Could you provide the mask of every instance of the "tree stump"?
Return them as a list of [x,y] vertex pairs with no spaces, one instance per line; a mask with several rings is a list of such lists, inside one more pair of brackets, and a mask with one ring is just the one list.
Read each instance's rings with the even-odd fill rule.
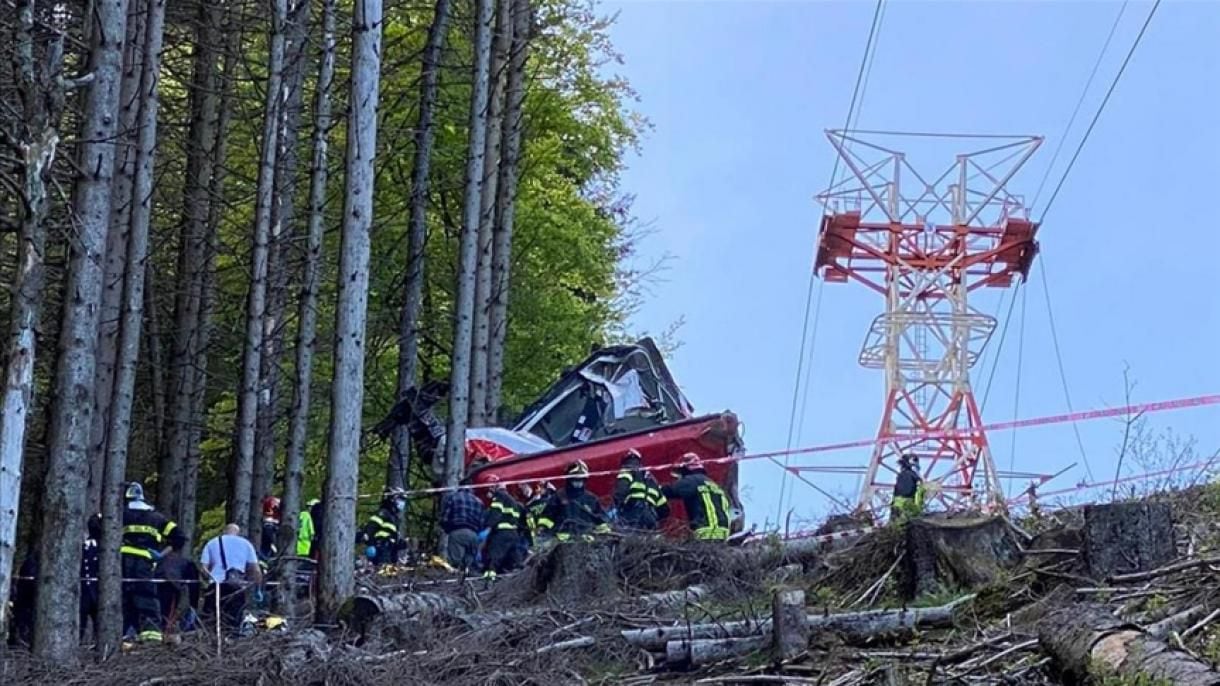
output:
[[997,581],[1003,572],[1016,566],[1021,558],[1021,549],[1016,536],[1006,520],[1001,517],[986,518],[970,517],[924,517],[905,524],[904,551],[900,588],[906,598],[910,599],[947,589],[972,589]]
[[1167,503],[1128,502],[1085,506],[1084,510],[1083,549],[1088,572],[1093,578],[1102,579],[1118,574],[1152,570],[1170,562],[1177,556],[1171,510]]
[[805,652],[808,646],[809,630],[806,620],[804,590],[778,590],[773,593],[772,604],[772,644],[776,660],[789,660]]

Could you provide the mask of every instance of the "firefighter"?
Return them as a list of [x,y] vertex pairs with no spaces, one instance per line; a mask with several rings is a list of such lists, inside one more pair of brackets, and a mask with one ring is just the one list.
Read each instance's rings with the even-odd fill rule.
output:
[[556,490],[552,482],[540,482],[532,487],[530,495],[525,498],[525,504],[530,530],[535,537],[539,536],[540,530],[539,521],[550,499],[554,496]]
[[723,489],[707,475],[701,458],[693,453],[687,453],[682,456],[674,473],[678,480],[672,484],[662,487],[662,493],[669,498],[678,498],[683,502],[694,540],[723,541],[729,537],[731,504]]
[[315,523],[313,513],[314,507],[320,507],[321,503],[319,499],[315,498],[308,501],[298,514],[298,523],[295,553],[299,557],[312,557],[316,538]]
[[586,541],[592,541],[594,534],[610,533],[608,519],[597,498],[585,490],[589,469],[583,461],[577,460],[569,465],[565,470],[566,483],[563,490],[552,495],[548,500],[538,520],[539,529],[548,534],[553,534],[558,541],[567,541],[577,538]]
[[511,496],[506,487],[500,484],[498,476],[492,475],[487,482],[494,484],[484,528],[488,530],[485,578],[493,579],[498,575],[519,568],[523,562],[521,543],[522,539],[528,540],[530,536],[525,508]]
[[126,487],[125,496],[127,504],[123,512],[123,528],[120,552],[122,561],[124,619],[125,633],[133,631],[140,642],[163,640],[159,626],[160,612],[159,598],[153,582],[155,564],[169,550],[183,545],[186,539],[176,524],[145,501],[143,487],[139,482],[131,482]]
[[406,507],[406,492],[400,488],[392,488],[385,491],[378,512],[373,515],[363,529],[358,540],[369,548],[369,556],[374,565],[379,566],[396,562],[397,556],[403,545],[398,533],[398,521]]
[[630,449],[624,456],[621,462],[621,470],[617,476],[614,500],[621,526],[626,529],[638,531],[653,531],[669,514],[668,502],[654,478],[642,469],[642,456],[636,449]]
[[279,498],[269,494],[262,500],[262,526],[259,553],[261,558],[268,559],[275,557],[278,552],[276,542],[281,521],[281,503]]
[[924,508],[925,487],[919,474],[919,461],[916,455],[908,453],[903,455],[899,459],[900,470],[897,476],[894,488],[891,509],[891,521],[901,523],[921,515]]

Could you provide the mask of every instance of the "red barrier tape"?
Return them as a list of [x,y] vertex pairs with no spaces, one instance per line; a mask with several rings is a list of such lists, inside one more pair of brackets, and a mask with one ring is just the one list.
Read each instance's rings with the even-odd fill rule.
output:
[[[1083,411],[989,424],[969,430],[947,430],[914,434],[897,434],[888,436],[786,450],[704,459],[705,463],[741,462],[760,459],[774,459],[778,457],[829,452],[853,448],[868,447],[887,442],[967,437],[981,433],[1128,416],[1215,405],[1220,405],[1220,393],[1178,399]],[[408,496],[430,495],[464,489],[471,490],[530,483],[535,483],[540,480],[536,477],[527,479],[504,481],[493,484],[464,484],[452,487],[437,487],[405,491]],[[654,472],[677,467],[679,463],[645,466],[646,471]],[[620,469],[591,472],[588,476],[616,475]],[[790,472],[799,473],[799,465],[786,467]],[[360,498],[378,498],[381,494],[363,494]]]

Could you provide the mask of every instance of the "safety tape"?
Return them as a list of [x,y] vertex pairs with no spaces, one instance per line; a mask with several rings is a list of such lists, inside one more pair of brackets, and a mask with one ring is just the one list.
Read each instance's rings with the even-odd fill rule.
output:
[[[172,580],[160,578],[148,579],[123,578],[119,580],[123,583],[151,583],[155,584],[162,583],[193,585],[197,584],[206,586],[210,586],[224,582],[196,580]],[[251,587],[258,586],[276,586],[284,584],[288,582],[276,581],[265,581],[260,584],[255,584],[248,581],[246,585]],[[37,577],[22,576],[18,575],[12,577],[13,580],[32,581],[37,581]],[[83,577],[79,579],[82,582],[100,582],[100,578],[90,577]]]
[[856,537],[875,530],[879,527],[870,527],[848,530],[823,534],[807,531],[792,533],[782,537],[781,540],[786,541],[808,541],[825,542]]
[[[987,424],[969,429],[955,429],[918,433],[896,434],[859,440],[768,452],[703,459],[703,463],[729,463],[789,456],[830,452],[872,446],[883,443],[919,441],[947,438],[966,438],[984,433],[1040,426],[1087,421],[1115,417],[1130,416],[1220,404],[1220,394],[1212,394],[1177,399],[1082,411]],[[533,484],[539,481],[564,479],[561,474],[547,479],[536,477],[479,484],[464,484],[408,490],[403,493],[408,496],[426,496],[461,490],[475,490],[522,484]],[[679,462],[665,464],[644,466],[643,471],[655,472],[678,467]],[[585,477],[616,475],[621,469],[591,471]],[[381,498],[382,494],[360,494],[358,498]],[[783,468],[798,474],[799,465]]]

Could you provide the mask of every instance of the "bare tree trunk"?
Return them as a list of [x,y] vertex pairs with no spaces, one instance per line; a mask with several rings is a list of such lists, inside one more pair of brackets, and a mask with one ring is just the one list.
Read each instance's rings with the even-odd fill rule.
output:
[[521,150],[523,104],[525,96],[525,73],[532,28],[532,12],[529,0],[515,0],[512,18],[513,27],[504,113],[502,155],[499,170],[500,179],[497,190],[496,224],[493,234],[492,281],[490,315],[489,313],[490,340],[487,363],[488,369],[486,415],[494,422],[500,413],[507,323],[507,311],[511,266],[511,251],[515,214],[515,206]]
[[168,395],[164,372],[165,366],[160,315],[156,299],[154,266],[151,253],[146,258],[144,268],[144,298],[143,309],[147,327],[144,334],[149,353],[147,362],[152,396],[154,434],[152,444],[154,448],[158,466],[158,500],[164,510],[173,498],[162,498],[159,494],[168,488],[167,483],[168,454],[166,450],[166,412]]
[[301,503],[302,483],[308,434],[314,354],[316,342],[318,281],[322,242],[325,225],[325,205],[328,180],[328,148],[331,123],[331,98],[335,68],[335,0],[324,0],[322,7],[322,50],[314,112],[311,179],[308,203],[308,234],[298,313],[298,330],[296,338],[295,390],[284,479],[279,546],[282,552],[293,551],[297,533],[297,521]]
[[180,284],[176,291],[173,344],[170,374],[170,418],[167,447],[167,463],[162,478],[169,490],[160,490],[160,505],[181,519],[184,513],[182,509],[184,470],[188,450],[195,375],[193,364],[198,351],[204,256],[209,214],[212,200],[210,189],[215,161],[221,92],[219,59],[221,50],[224,6],[221,2],[199,3],[199,23],[197,28],[192,85],[192,118],[189,137],[183,224],[178,265]]
[[[438,89],[441,54],[451,14],[451,0],[437,0],[422,60],[419,114],[416,129],[411,191],[406,288],[400,326],[397,392],[398,401],[404,399],[408,390],[416,384],[417,377],[419,321],[425,270],[427,227],[426,221],[432,152],[435,136],[434,120]],[[400,425],[394,430],[386,486],[406,488],[410,442],[406,425]]]
[[251,506],[252,498],[261,498],[263,494],[252,492],[255,459],[257,415],[267,291],[269,241],[272,233],[272,208],[275,198],[275,174],[278,149],[279,117],[284,56],[284,28],[288,0],[274,0],[268,64],[262,146],[258,176],[251,260],[251,277],[246,310],[246,328],[243,349],[242,378],[238,395],[235,450],[230,481],[231,491],[228,503],[228,521],[246,524],[251,535],[260,529],[258,508]]
[[474,326],[471,356],[471,382],[468,425],[483,426],[490,422],[486,412],[492,280],[492,242],[495,217],[500,161],[506,70],[512,27],[512,0],[497,0],[495,29],[490,66],[489,97],[485,122],[487,132],[485,141],[478,238],[478,260],[475,283]]
[[[51,172],[59,141],[58,126],[63,97],[60,81],[63,61],[63,35],[57,31],[45,41],[45,54],[37,56],[33,0],[18,3],[18,19],[13,36],[15,51],[14,67],[22,116],[19,133],[0,132],[0,139],[20,161],[22,184],[18,241],[18,260],[13,289],[3,393],[0,403],[0,601],[7,603],[14,555],[24,447],[28,418],[33,408],[37,333],[45,287],[44,265],[45,223],[49,210]],[[0,631],[7,627],[7,607],[0,610]]]
[[119,106],[118,148],[112,185],[110,228],[107,238],[103,284],[103,298],[97,334],[98,338],[95,393],[90,442],[90,473],[88,501],[91,510],[100,510],[110,402],[113,397],[113,376],[118,344],[118,335],[128,235],[132,205],[136,158],[136,137],[141,103],[140,91],[143,68],[143,50],[147,9],[147,0],[130,0],[127,10],[126,42]]
[[467,425],[471,370],[470,358],[475,300],[481,194],[484,162],[490,54],[493,13],[492,0],[476,0],[476,30],[475,34],[473,88],[469,117],[469,146],[466,170],[466,183],[454,319],[450,397],[450,415],[446,432],[444,471],[444,483],[451,486],[458,484],[464,465],[464,438]]
[[215,278],[213,263],[216,252],[216,239],[224,207],[226,173],[227,135],[232,116],[231,104],[237,55],[243,32],[233,24],[236,13],[230,5],[221,35],[226,35],[221,85],[221,93],[209,192],[211,200],[208,209],[201,264],[201,273],[198,340],[191,366],[194,372],[189,414],[189,428],[184,468],[179,524],[187,540],[187,549],[195,539],[198,471],[201,458],[200,445],[207,414],[208,355],[212,331],[212,314],[215,302]]
[[[134,183],[126,269],[125,273],[118,348],[107,428],[106,452],[102,499],[104,518],[121,519],[123,497],[122,484],[125,477],[143,313],[145,265],[151,217],[156,147],[160,61],[167,0],[149,0],[143,56],[144,67],[140,91],[143,102],[140,108],[136,173]],[[122,630],[121,606],[118,602],[121,592],[118,550],[102,563],[99,585],[99,643],[106,653],[108,647],[118,645]]]
[[354,568],[355,519],[364,381],[365,337],[369,276],[370,239],[373,205],[382,22],[382,0],[356,0],[353,13],[350,112],[348,122],[346,158],[345,205],[340,251],[328,471],[326,484],[323,547],[319,593],[318,615],[323,622],[335,618],[342,603],[353,594]]

